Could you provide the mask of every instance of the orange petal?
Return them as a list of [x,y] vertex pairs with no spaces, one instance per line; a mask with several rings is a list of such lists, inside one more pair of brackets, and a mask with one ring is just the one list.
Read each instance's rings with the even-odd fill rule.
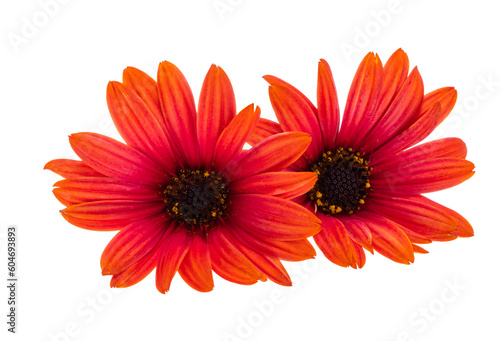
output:
[[358,68],[353,80],[348,96],[344,113],[338,137],[338,145],[345,146],[351,146],[362,126],[366,122],[372,119],[376,112],[378,104],[383,78],[383,68],[380,59],[372,53],[368,53],[363,60]]
[[349,237],[345,228],[341,221],[333,217],[322,215],[322,231],[313,237],[316,243],[326,257],[332,262],[343,267],[347,267],[351,265],[353,261],[352,256],[351,242],[350,242]]
[[255,128],[257,122],[260,116],[260,108],[256,107],[254,111],[254,105],[252,104],[245,108],[229,122],[228,126],[223,130],[216,142],[214,158],[213,158],[212,162],[217,170],[223,170],[227,164],[236,158],[241,152],[246,140]]
[[231,184],[231,192],[238,194],[259,194],[276,196],[285,199],[290,199],[306,193],[313,187],[317,179],[317,174],[310,172],[268,172],[245,178]]
[[198,113],[197,130],[200,154],[205,167],[209,166],[218,139],[223,130],[227,127],[236,114],[236,105],[234,93],[229,79],[223,69],[212,64],[204,80],[201,91],[198,106]]
[[317,99],[318,107],[318,119],[323,136],[323,142],[327,150],[333,150],[340,123],[340,113],[336,88],[335,85],[330,67],[324,59],[321,59],[318,65]]
[[167,230],[167,226],[170,224],[163,215],[157,215],[143,219],[139,222],[132,223],[116,234],[106,247],[101,257],[101,267],[103,275],[118,274],[122,272],[127,268],[135,263],[150,252],[158,243]]
[[245,285],[250,285],[257,282],[261,276],[259,272],[251,262],[236,248],[228,241],[221,229],[217,228],[209,233],[208,239],[212,267],[215,272],[220,276],[225,279],[232,282]]
[[193,234],[191,247],[182,262],[179,268],[179,273],[186,283],[196,290],[202,292],[208,292],[213,290],[214,284],[212,273],[212,269],[209,250],[208,243],[204,236],[199,233],[194,235]]
[[161,106],[164,116],[170,144],[177,160],[185,167],[191,167],[195,168],[200,166],[200,158],[196,130],[196,112],[193,95],[187,81],[179,69],[171,63],[167,61],[160,63],[158,71],[158,87]]
[[308,134],[300,132],[286,132],[269,137],[261,141],[247,152],[243,154],[227,166],[226,171],[230,179],[234,182],[247,177],[265,172],[280,171],[287,167],[297,160],[307,148],[311,141],[311,137]]
[[280,85],[270,85],[269,90],[270,100],[279,122],[285,131],[294,131],[305,132],[311,135],[312,141],[308,148],[303,155],[310,161],[316,160],[318,156],[324,149],[323,140],[321,131],[316,114],[308,105],[301,95],[287,87]]
[[356,243],[360,245],[373,254],[372,237],[370,230],[364,222],[360,220],[354,218],[350,216],[346,216],[340,215],[338,218],[344,226],[349,236],[354,242],[350,244]]
[[284,132],[279,124],[270,120],[264,118],[260,118],[256,126],[251,135],[247,138],[247,142],[252,146],[258,143],[262,140],[270,136]]
[[437,121],[437,125],[444,121],[444,120],[449,114],[453,108],[456,102],[457,98],[457,91],[452,87],[445,87],[433,91],[429,93],[424,96],[418,117],[423,115],[435,105],[435,103],[440,103],[441,107],[441,111],[438,117]]
[[404,264],[408,264],[414,262],[414,255],[412,245],[408,237],[399,227],[399,225],[387,219],[372,213],[364,211],[357,214],[365,223],[370,228],[372,235],[372,243],[375,250],[384,256],[396,262]]
[[156,278],[156,284],[157,290],[161,293],[165,293],[170,289],[170,285],[173,278],[188,251],[189,251],[192,241],[192,236],[189,235],[184,227],[180,226],[170,233],[166,239],[163,246],[157,267]]
[[107,90],[107,100],[109,111],[117,129],[127,144],[135,148],[146,155],[151,158],[165,169],[168,173],[174,174],[178,166],[170,148],[165,132],[160,124],[157,120],[158,115],[153,113],[142,99],[132,90],[118,82],[109,82]]
[[370,180],[371,185],[375,188],[385,193],[414,194],[418,194],[432,192],[441,190],[455,186],[470,178],[474,173],[474,164],[467,160],[452,158],[441,158],[435,159],[421,160],[408,165],[405,165],[397,169],[374,174]]
[[162,171],[161,167],[154,162],[142,153],[131,147],[106,136],[93,133],[77,133],[70,136],[69,140],[73,149],[84,162],[101,173],[115,179],[121,180],[138,184],[159,185],[163,184],[168,178],[168,174]]
[[70,206],[60,211],[64,218],[69,222],[81,228],[100,231],[108,231],[120,229],[131,223],[147,217],[164,211],[164,204],[161,202],[149,202],[126,200],[110,200],[108,201],[97,201]]
[[234,194],[231,198],[231,203],[229,209],[232,214],[227,220],[234,221],[241,227],[246,229],[252,234],[266,239],[289,240],[294,240],[307,238],[319,232],[320,228],[320,220],[308,210],[302,206],[287,200],[271,196],[254,194]]
[[305,101],[307,105],[315,114],[316,116],[317,112],[317,109],[311,101],[301,92],[296,88],[290,84],[274,76],[268,75],[262,77],[271,85],[276,85],[285,87],[296,93]]
[[160,191],[157,187],[145,186],[115,180],[110,178],[102,177],[80,177],[77,178],[62,180],[54,184],[55,188],[53,192],[57,199],[66,206],[74,205],[86,202],[108,200],[133,200],[162,201],[162,197]]
[[67,159],[56,159],[48,162],[44,167],[44,169],[48,169],[61,176],[65,178],[90,177],[103,177],[104,175],[95,170],[83,162],[75,160]]

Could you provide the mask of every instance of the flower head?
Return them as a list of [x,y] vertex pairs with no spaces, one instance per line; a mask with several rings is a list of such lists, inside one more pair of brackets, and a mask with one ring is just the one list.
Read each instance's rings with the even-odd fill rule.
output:
[[243,145],[254,129],[260,116],[260,108],[249,105],[237,115],[234,94],[228,77],[220,67],[212,65],[203,83],[197,111],[189,85],[180,70],[168,61],[159,65],[157,82],[141,71],[130,67],[124,71],[123,82],[110,82],[107,91],[107,102],[113,121],[126,144],[96,133],[77,133],[70,136],[70,144],[82,161],[63,159],[50,161],[45,167],[67,179],[55,183],[54,195],[67,207],[60,212],[66,220],[81,228],[99,231],[119,230],[101,255],[102,275],[112,275],[111,287],[126,287],[138,283],[156,268],[156,287],[162,293],[169,290],[172,279],[176,272],[193,288],[200,291],[210,291],[213,287],[212,269],[221,277],[233,282],[248,285],[267,278],[282,285],[291,285],[290,279],[280,260],[297,261],[314,257],[315,251],[306,238],[318,232],[320,221],[305,208],[288,200],[308,192],[318,177],[312,172],[280,172],[298,159],[308,146],[311,139],[308,134],[299,132],[277,134],[263,140],[248,151],[242,151]]
[[322,230],[313,238],[328,259],[341,266],[362,267],[366,262],[363,248],[371,252],[376,251],[394,261],[406,264],[414,262],[414,252],[427,253],[419,244],[473,236],[472,227],[461,215],[427,198],[421,194],[440,190],[457,185],[473,175],[474,164],[466,160],[466,147],[462,140],[455,138],[445,138],[413,146],[428,136],[448,116],[456,101],[456,91],[452,88],[442,88],[424,95],[423,81],[416,67],[410,73],[407,55],[400,48],[383,66],[377,54],[369,53],[361,62],[351,86],[343,116],[341,121],[336,90],[329,64],[323,59],[318,64],[317,107],[295,87],[273,76],[264,76],[270,85],[269,92],[271,102],[280,125],[262,118],[249,141],[255,143],[266,137],[285,131],[302,131],[312,135],[312,142],[302,157],[289,167],[290,170],[316,172],[318,179],[312,190],[294,200],[316,213],[322,221]]

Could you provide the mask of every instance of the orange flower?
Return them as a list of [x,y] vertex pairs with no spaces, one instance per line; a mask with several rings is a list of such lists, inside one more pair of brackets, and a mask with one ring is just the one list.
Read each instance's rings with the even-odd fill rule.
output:
[[313,141],[302,157],[288,169],[298,171],[314,171],[318,176],[318,181],[310,192],[294,200],[316,213],[322,221],[322,231],[313,237],[327,258],[340,266],[360,268],[365,264],[365,254],[363,248],[373,253],[373,249],[396,262],[408,264],[414,261],[414,252],[427,253],[419,244],[452,240],[458,237],[469,237],[473,235],[473,228],[461,215],[421,195],[454,186],[473,176],[474,165],[466,159],[466,147],[462,140],[455,138],[445,138],[412,147],[430,134],[448,116],[456,101],[456,91],[452,88],[442,88],[424,95],[423,83],[417,67],[408,75],[409,63],[407,56],[402,50],[397,50],[384,66],[374,53],[367,54],[358,69],[351,87],[341,123],[336,90],[330,68],[325,60],[320,60],[318,70],[317,107],[293,86],[273,76],[263,77],[270,83],[269,96],[280,125],[265,119],[259,121],[258,128],[248,141],[255,143],[266,137],[285,131],[300,131],[310,133]]
[[112,275],[111,287],[126,287],[136,284],[156,268],[156,287],[162,294],[169,290],[172,279],[176,272],[193,288],[200,291],[210,291],[213,287],[212,269],[223,278],[236,283],[248,285],[267,278],[281,285],[291,285],[290,279],[279,259],[297,261],[315,257],[315,250],[306,238],[318,232],[320,221],[305,208],[288,200],[308,192],[317,179],[312,172],[280,172],[298,159],[311,142],[308,134],[298,132],[278,134],[263,140],[244,154],[241,148],[254,129],[260,116],[260,108],[249,105],[237,115],[233,89],[227,76],[221,68],[212,65],[203,83],[197,112],[189,85],[181,72],[172,63],[164,62],[159,65],[158,83],[144,73],[131,67],[124,70],[123,83],[110,82],[107,91],[107,101],[112,118],[126,144],[96,133],[79,133],[69,136],[70,144],[82,161],[60,159],[51,161],[44,167],[66,178],[55,184],[54,194],[67,208],[60,211],[66,220],[81,228],[98,231],[120,230],[106,247],[101,258],[102,275]]

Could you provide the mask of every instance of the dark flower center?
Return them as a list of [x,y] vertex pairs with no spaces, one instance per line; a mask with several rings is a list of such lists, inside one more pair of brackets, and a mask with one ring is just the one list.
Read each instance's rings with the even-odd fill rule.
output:
[[350,148],[345,149],[340,147],[333,151],[328,151],[322,154],[309,168],[319,176],[317,182],[308,194],[310,199],[315,203],[316,207],[326,214],[331,215],[342,212],[351,214],[360,209],[361,205],[365,203],[365,199],[369,190],[371,190],[369,179],[371,169],[368,165],[368,161],[362,157],[360,153],[354,151]]
[[192,231],[202,227],[209,227],[218,220],[218,217],[224,217],[227,209],[227,203],[226,201],[228,192],[227,183],[223,176],[212,171],[198,170],[181,170],[176,177],[172,177],[172,183],[166,187],[163,191],[168,214],[179,223],[183,223]]

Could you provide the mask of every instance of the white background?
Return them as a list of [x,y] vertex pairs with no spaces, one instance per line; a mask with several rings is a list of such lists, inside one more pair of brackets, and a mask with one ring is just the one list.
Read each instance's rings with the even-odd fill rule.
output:
[[[498,144],[500,76],[499,13],[492,1],[371,0],[355,1],[271,1],[261,0],[133,1],[59,0],[57,8],[42,5],[50,0],[1,1],[0,10],[0,161],[0,220],[2,288],[0,292],[1,339],[46,341],[51,340],[353,340],[395,341],[400,340],[500,340],[498,328],[500,295],[498,243],[500,236],[498,218]],[[246,287],[215,279],[215,290],[210,293],[196,293],[176,275],[169,293],[162,295],[156,291],[153,274],[134,287],[122,290],[109,289],[109,277],[100,276],[100,254],[114,233],[85,231],[69,224],[57,213],[62,207],[50,192],[58,176],[42,168],[49,159],[73,157],[66,136],[79,131],[94,131],[117,137],[106,108],[105,91],[108,80],[121,80],[122,69],[133,65],[155,76],[158,63],[166,59],[176,64],[185,74],[197,99],[204,76],[212,62],[223,67],[232,81],[239,110],[251,102],[260,105],[266,117],[273,118],[263,74],[273,74],[294,84],[315,102],[317,60],[324,57],[332,67],[342,108],[356,67],[367,52],[376,51],[384,61],[400,46],[408,53],[412,67],[418,64],[427,92],[443,86],[455,86],[459,94],[456,108],[434,137],[457,136],[465,140],[478,173],[463,185],[429,196],[461,213],[474,225],[475,237],[427,246],[431,254],[417,255],[414,265],[406,266],[394,263],[377,254],[367,256],[367,264],[362,270],[344,269],[330,263],[320,254],[315,261],[286,265],[296,284],[288,289],[268,282]],[[12,335],[6,331],[7,298],[5,237],[8,224],[19,226],[18,334]],[[353,50],[350,55],[341,49],[349,45]],[[213,4],[227,7],[219,13]],[[264,306],[267,317],[256,307]]]

